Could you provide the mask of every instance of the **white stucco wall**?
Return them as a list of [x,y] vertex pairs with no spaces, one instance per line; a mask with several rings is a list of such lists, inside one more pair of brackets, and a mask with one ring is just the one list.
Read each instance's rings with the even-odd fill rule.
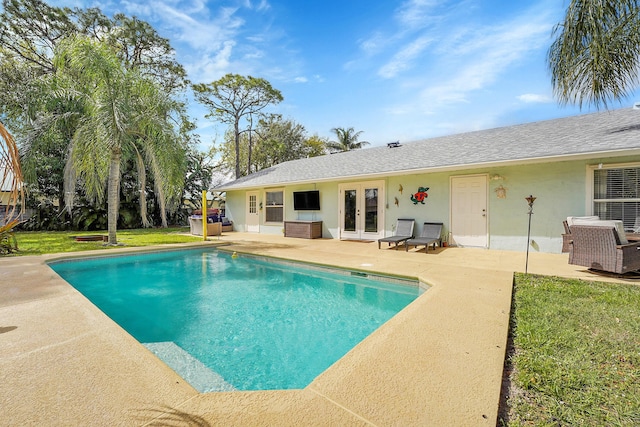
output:
[[[339,225],[338,206],[339,202],[338,187],[338,183],[318,183],[316,184],[309,184],[287,187],[285,191],[285,220],[304,220],[323,221],[323,238],[339,238]],[[310,190],[318,190],[320,194],[320,211],[295,211],[293,207],[293,192],[300,191],[307,191]]]
[[[531,224],[531,240],[530,251],[560,253],[562,245],[563,221],[567,216],[591,214],[587,201],[587,166],[600,163],[608,164],[613,163],[640,162],[640,158],[603,158],[588,160],[529,164],[514,166],[395,176],[383,178],[385,185],[385,193],[383,222],[386,235],[392,235],[397,218],[415,218],[418,234],[423,222],[443,222],[445,235],[449,232],[450,220],[450,180],[452,176],[487,175],[487,188],[488,244],[490,249],[526,251],[527,245],[528,206],[525,197],[531,194],[536,196]],[[285,220],[323,220],[323,238],[338,238],[340,234],[338,210],[339,201],[338,184],[350,181],[342,181],[279,187],[284,189],[285,207]],[[228,191],[226,200],[227,215],[234,221],[235,230],[246,231],[244,226],[246,191]],[[293,191],[320,190],[321,210],[316,212],[293,211]],[[260,232],[270,234],[283,234],[283,224],[265,224],[261,211]],[[420,187],[429,187],[428,196],[424,204],[415,204],[409,199]],[[506,190],[506,198],[498,198],[495,190],[502,185]],[[264,190],[259,190],[258,201],[264,201]],[[353,182],[365,182],[369,180],[361,179]]]
[[246,230],[246,210],[245,208],[246,192],[242,191],[226,192],[225,205],[225,216],[233,222],[234,231],[245,232]]
[[[491,249],[526,251],[527,245],[528,206],[525,197],[531,194],[537,197],[534,206],[531,230],[531,251],[560,252],[562,246],[563,220],[570,215],[585,215],[586,197],[586,165],[593,162],[580,161],[548,164],[536,164],[497,168],[468,170],[451,173],[423,174],[389,178],[389,197],[391,202],[387,211],[387,227],[389,231],[396,218],[405,217],[416,219],[417,224],[429,221],[444,222],[444,232],[448,234],[450,223],[450,180],[451,176],[483,175],[487,176],[487,211],[489,239],[488,244]],[[419,186],[426,186],[430,188],[425,205],[414,205],[409,198],[411,193],[416,192]],[[506,198],[498,198],[496,189],[501,186],[506,190]],[[398,207],[393,205],[394,197],[398,197],[401,201]],[[399,195],[398,188],[401,183],[404,189],[403,196]]]
[[[392,235],[397,218],[410,218],[415,219],[416,223],[415,235],[419,235],[423,222],[440,222],[444,224],[443,233],[448,233],[449,213],[449,173],[437,173],[431,174],[407,175],[387,178],[387,206],[385,218],[386,226],[386,235]],[[419,187],[428,187],[428,196],[423,203],[414,204],[411,199],[412,195],[418,191]],[[398,205],[394,204],[397,197]],[[399,190],[402,185],[402,194]]]
[[[284,193],[284,220],[314,220],[323,221],[323,238],[335,238],[339,237],[338,198],[338,183],[320,183],[281,187],[271,187],[267,189],[258,190],[258,204],[265,202],[265,191],[274,191],[282,189]],[[229,191],[226,198],[226,216],[234,222],[234,230],[242,232],[246,232],[246,197],[247,191]],[[321,211],[294,211],[293,206],[293,191],[319,190]],[[260,233],[283,235],[283,224],[270,224],[265,222],[264,210],[259,210],[260,224]]]
[[[572,215],[586,215],[586,195],[587,162],[562,162],[551,164],[540,164],[497,169],[491,172],[504,177],[504,180],[490,181],[489,196],[489,220],[490,248],[524,251],[527,249],[528,205],[525,197],[532,195],[536,197],[531,218],[531,242],[530,251],[553,252],[560,253],[562,245],[563,220]],[[500,185],[507,189],[507,199],[498,199],[494,190]]]

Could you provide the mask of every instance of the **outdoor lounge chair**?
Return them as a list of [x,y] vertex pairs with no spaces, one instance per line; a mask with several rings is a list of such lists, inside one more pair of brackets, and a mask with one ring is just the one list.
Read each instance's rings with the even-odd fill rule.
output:
[[442,232],[443,223],[425,222],[422,229],[420,236],[416,238],[407,240],[405,244],[405,250],[408,251],[409,246],[418,246],[425,245],[425,253],[427,253],[430,245],[433,245],[434,249],[436,244],[442,246],[441,234]]
[[395,248],[397,251],[398,244],[406,241],[414,236],[415,219],[398,219],[396,224],[395,235],[379,239],[378,244],[379,250],[381,242],[388,242],[389,247],[393,243],[395,244]]
[[640,242],[627,243],[624,235],[620,236],[615,226],[583,225],[572,225],[571,230],[572,240],[569,255],[569,264],[584,266],[594,270],[620,274],[636,271],[640,269]]

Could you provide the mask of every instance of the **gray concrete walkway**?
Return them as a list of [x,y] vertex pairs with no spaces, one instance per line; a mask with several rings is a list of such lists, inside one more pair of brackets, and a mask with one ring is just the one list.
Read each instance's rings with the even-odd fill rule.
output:
[[[99,254],[103,252],[0,259],[0,424],[13,426],[36,425],[143,425],[332,426],[339,425],[412,426],[494,426],[496,422],[509,319],[513,272],[524,270],[524,253],[454,248],[439,249],[430,253],[377,248],[377,244],[323,239],[309,240],[236,233],[229,233],[201,245],[225,243],[224,249],[374,272],[415,277],[433,287],[352,350],[302,390],[214,393],[200,394],[47,267],[46,260]],[[567,256],[531,253],[529,263],[530,273],[601,279],[567,264]],[[133,249],[117,250],[126,254]]]

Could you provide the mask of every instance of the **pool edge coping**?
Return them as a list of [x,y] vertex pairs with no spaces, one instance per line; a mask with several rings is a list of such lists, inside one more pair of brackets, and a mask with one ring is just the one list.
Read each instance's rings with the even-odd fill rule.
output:
[[[183,248],[195,248],[202,247],[202,244],[173,244],[175,245],[159,246],[138,247],[132,248],[125,248],[114,250],[113,255],[122,255],[128,252],[142,252],[162,250],[173,250]],[[47,261],[52,260],[59,260],[67,258],[79,258],[90,257],[96,254],[92,254],[93,251],[88,251],[84,252],[73,252],[61,254],[51,254],[51,256],[33,256],[39,258],[42,265],[48,265]],[[306,396],[308,390],[316,394],[324,396],[322,399],[324,400],[328,399],[329,401],[333,402],[330,406],[336,405],[341,408],[337,411],[342,414],[345,409],[353,414],[358,413],[355,411],[351,411],[347,406],[343,405],[333,398],[329,396],[329,393],[319,393],[316,387],[310,386],[302,390],[293,390],[301,393]],[[213,394],[209,393],[202,394],[196,393],[200,396],[193,396],[183,403],[183,405],[180,405],[181,408],[190,406],[189,402],[196,403],[193,399],[194,397],[198,398],[196,400],[204,399],[204,400],[208,401],[211,399],[217,400],[219,398],[212,396],[218,395],[218,393]],[[291,396],[290,391],[278,391],[274,392],[262,391],[257,392],[236,392],[241,394],[250,393],[265,393],[271,395],[274,393],[279,394],[286,394],[287,396]],[[436,280],[436,283],[432,283],[431,286],[441,291],[443,286],[440,280]],[[418,277],[422,280],[434,272],[421,272]],[[229,396],[217,396],[221,399],[218,400],[226,400]],[[102,256],[107,256],[112,254],[105,254],[101,251],[97,252]],[[465,425],[464,421],[463,423],[464,418],[460,418],[460,425]],[[295,261],[300,261],[286,257],[282,257],[285,259]],[[66,285],[73,289],[70,285],[66,284],[60,277],[59,280],[63,281]],[[333,368],[332,365],[325,373]],[[496,402],[496,415],[497,413],[497,400]],[[282,420],[288,419],[286,415]],[[363,415],[364,419],[370,419]],[[453,413],[449,412],[447,415],[451,415]],[[430,294],[431,293],[426,293],[422,295]],[[136,340],[136,344],[140,345]],[[244,419],[242,415],[240,415],[242,419]],[[488,418],[491,419],[491,414]],[[113,322],[110,318],[109,321]],[[450,276],[447,273],[446,276]],[[362,415],[358,415],[359,418]],[[425,255],[420,255],[423,257]],[[16,258],[12,258],[15,260]],[[105,316],[107,319],[109,318]],[[506,333],[505,338],[506,340]]]

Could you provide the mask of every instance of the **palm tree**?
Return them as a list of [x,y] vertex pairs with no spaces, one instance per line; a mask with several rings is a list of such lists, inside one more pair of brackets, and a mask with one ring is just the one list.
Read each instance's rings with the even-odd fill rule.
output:
[[581,107],[585,104],[606,107],[611,101],[619,101],[628,97],[638,84],[638,72],[640,65],[640,3],[636,0],[571,0],[564,21],[556,26],[554,30],[555,40],[548,51],[548,59],[554,93],[562,104],[575,103]]
[[360,134],[364,133],[361,131],[355,132],[354,127],[347,128],[349,129],[341,128],[334,128],[330,130],[336,134],[338,141],[330,141],[326,143],[327,149],[331,152],[337,152],[348,151],[356,149],[360,149],[369,144],[367,141],[358,141]]
[[69,147],[69,154],[65,170],[65,192],[67,209],[71,210],[77,181],[81,183],[87,196],[101,203],[107,191],[109,244],[117,244],[116,232],[118,216],[121,170],[121,163],[128,157],[135,158],[139,185],[141,213],[144,227],[150,225],[146,212],[146,168],[150,170],[154,178],[156,196],[161,212],[163,226],[167,227],[166,216],[166,205],[177,198],[184,178],[185,150],[170,123],[170,114],[180,107],[159,86],[136,71],[125,68],[113,50],[108,45],[82,37],[73,37],[61,43],[55,54],[54,63],[57,68],[54,85],[58,90],[57,96],[79,98],[84,106]]

